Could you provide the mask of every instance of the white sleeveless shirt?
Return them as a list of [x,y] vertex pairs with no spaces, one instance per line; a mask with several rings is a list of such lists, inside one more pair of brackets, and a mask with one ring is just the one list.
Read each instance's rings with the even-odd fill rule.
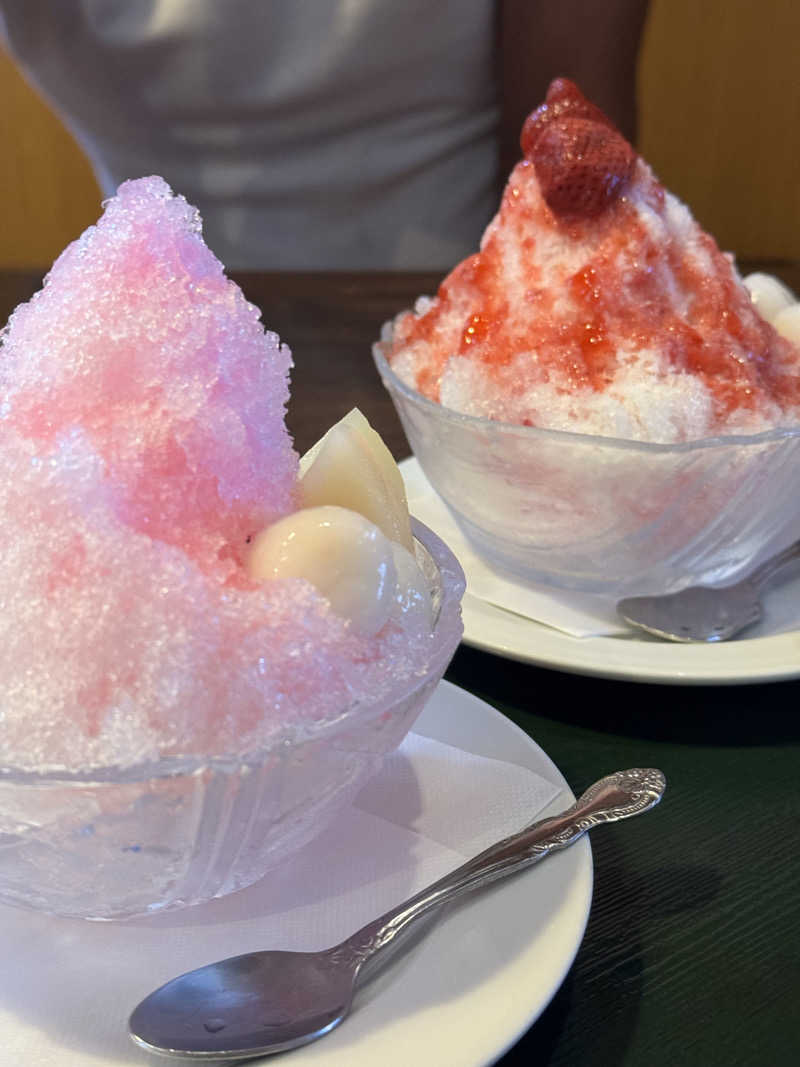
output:
[[264,269],[446,269],[475,248],[495,206],[497,105],[494,74],[494,15],[491,0],[57,0],[0,0],[10,50],[27,74],[59,111],[89,156],[106,196],[127,178],[157,173],[202,210],[206,241],[228,267]]

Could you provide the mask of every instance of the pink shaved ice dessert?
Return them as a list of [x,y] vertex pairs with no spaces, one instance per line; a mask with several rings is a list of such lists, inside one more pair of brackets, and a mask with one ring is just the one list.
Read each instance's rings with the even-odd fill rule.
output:
[[291,351],[259,323],[259,310],[249,303],[202,240],[200,216],[159,177],[123,183],[99,221],[59,256],[39,293],[15,311],[0,337],[0,589],[0,766],[42,771],[131,764],[178,754],[232,755],[265,747],[286,731],[332,719],[362,700],[377,701],[402,679],[424,679],[435,657],[429,625],[396,597],[376,632],[360,633],[309,580],[293,575],[256,580],[245,566],[250,540],[299,509],[298,460],[284,424]]
[[560,78],[551,85],[546,102],[529,117],[522,132],[523,159],[512,171],[498,213],[484,234],[479,251],[452,270],[433,299],[421,299],[414,310],[400,315],[385,333],[380,349],[396,375],[412,389],[454,411],[519,425],[651,442],[676,443],[725,434],[753,434],[800,421],[800,349],[763,318],[733,264],[604,116],[572,83]]

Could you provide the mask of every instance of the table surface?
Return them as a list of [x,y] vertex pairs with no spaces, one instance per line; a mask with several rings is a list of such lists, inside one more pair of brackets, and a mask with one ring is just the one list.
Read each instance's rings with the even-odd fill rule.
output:
[[[537,741],[552,758],[577,792],[607,770],[630,766],[659,766],[668,778],[668,794],[658,809],[646,818],[594,834],[595,892],[589,923],[574,965],[547,1010],[500,1063],[582,1067],[706,1065],[783,1067],[800,1062],[800,1035],[794,1013],[800,990],[800,858],[798,849],[800,746],[800,681],[721,687],[681,687],[601,680],[515,663],[461,645],[446,677],[503,711]],[[353,405],[362,409],[399,459],[410,453],[403,432],[371,361],[370,347],[382,324],[422,294],[435,292],[440,277],[429,274],[235,274],[249,299],[262,308],[264,322],[291,346],[295,360],[288,424],[301,453]],[[39,287],[41,277],[29,272],[0,272],[0,323]],[[770,269],[800,293],[800,263],[745,263],[741,269]]]

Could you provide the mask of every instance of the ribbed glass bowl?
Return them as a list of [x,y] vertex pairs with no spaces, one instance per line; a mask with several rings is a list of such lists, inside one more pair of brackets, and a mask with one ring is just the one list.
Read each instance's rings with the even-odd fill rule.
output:
[[429,670],[424,676],[412,676],[375,703],[344,707],[335,719],[304,725],[302,734],[288,732],[268,748],[243,758],[167,758],[143,765],[72,774],[20,772],[0,765],[0,901],[61,915],[97,919],[121,918],[199,903],[246,887],[326,829],[358,790],[381,766],[384,757],[401,743],[442,676],[461,638],[460,602],[464,583],[460,567],[450,551],[427,527],[413,521],[417,557],[430,583],[435,618]]
[[674,591],[694,583],[723,584],[745,573],[755,562],[797,538],[800,527],[800,425],[755,435],[720,437],[673,445],[655,444],[527,427],[461,414],[431,401],[399,380],[376,345],[373,358],[395,406],[411,447],[428,480],[448,506],[470,545],[488,565],[515,580],[614,596]]

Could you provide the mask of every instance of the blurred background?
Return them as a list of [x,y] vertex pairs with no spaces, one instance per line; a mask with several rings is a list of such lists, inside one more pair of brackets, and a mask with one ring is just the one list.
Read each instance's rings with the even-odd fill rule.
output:
[[[796,71],[797,43],[800,39],[800,4],[795,0],[703,0],[651,0],[639,65],[639,148],[665,184],[689,204],[698,220],[716,237],[720,246],[741,258],[800,259],[800,83]],[[49,108],[24,81],[7,55],[0,49],[0,135],[4,147],[0,157],[0,198],[4,206],[0,230],[0,268],[43,268],[100,213],[100,195],[91,170],[80,149]]]

